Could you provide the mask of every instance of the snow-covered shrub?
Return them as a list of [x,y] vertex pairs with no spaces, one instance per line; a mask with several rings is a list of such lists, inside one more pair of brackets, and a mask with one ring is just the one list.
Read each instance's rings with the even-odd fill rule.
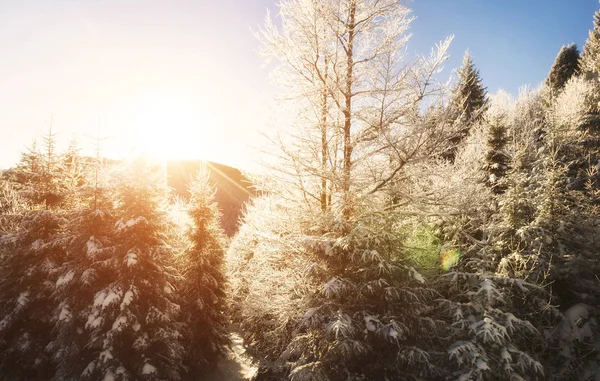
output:
[[447,275],[449,280],[448,298],[454,302],[447,305],[452,312],[452,343],[447,350],[455,379],[463,381],[472,380],[546,380],[543,365],[535,355],[543,346],[542,334],[525,316],[540,315],[542,308],[539,304],[545,294],[542,288],[522,280],[487,274],[478,274],[458,272],[453,272]]
[[299,229],[299,222],[296,214],[287,212],[285,200],[271,195],[256,198],[248,205],[239,231],[233,240],[227,253],[227,261],[229,281],[229,291],[233,310],[232,317],[236,323],[241,325],[246,334],[245,342],[258,358],[269,361],[277,359],[290,335],[287,323],[301,314],[300,301],[298,294],[304,286],[305,273],[308,267],[308,262],[300,253],[296,245],[289,245],[296,239]]
[[3,234],[7,234],[15,231],[18,227],[20,220],[29,208],[26,201],[20,194],[15,183],[1,179],[0,177],[0,238]]
[[565,311],[563,315],[563,319],[559,325],[557,331],[552,333],[558,338],[558,345],[559,356],[566,361],[557,362],[554,367],[554,379],[576,378],[582,380],[597,380],[600,374],[600,329],[599,322],[600,314],[597,306],[593,306],[581,303],[572,306]]

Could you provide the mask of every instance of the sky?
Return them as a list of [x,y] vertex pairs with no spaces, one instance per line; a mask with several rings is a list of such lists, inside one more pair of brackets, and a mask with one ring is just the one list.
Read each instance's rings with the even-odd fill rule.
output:
[[[88,153],[95,135],[103,137],[104,155],[117,158],[134,153],[142,147],[166,158],[205,159],[247,169],[256,161],[254,147],[260,132],[270,123],[269,108],[273,91],[268,79],[268,70],[257,53],[258,43],[252,33],[263,24],[267,9],[277,14],[277,0],[26,0],[18,1],[0,0],[0,50],[4,52],[0,65],[0,168],[10,167],[19,160],[20,153],[50,125],[64,147],[73,137]],[[574,42],[582,47],[592,26],[593,14],[600,6],[597,0],[416,0],[408,4],[417,18],[410,27],[413,36],[408,45],[409,52],[427,54],[434,44],[452,33],[454,37],[444,75],[448,76],[461,64],[464,51],[469,50],[490,94],[501,88],[513,94],[523,85],[537,86],[545,77],[561,45]]]

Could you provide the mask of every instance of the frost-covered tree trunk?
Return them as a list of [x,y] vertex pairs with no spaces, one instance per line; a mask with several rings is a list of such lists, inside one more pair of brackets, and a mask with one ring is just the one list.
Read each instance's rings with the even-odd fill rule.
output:
[[[332,206],[346,220],[350,219],[359,200],[372,190],[371,184],[375,183],[378,190],[387,185],[397,176],[407,161],[411,161],[428,149],[439,152],[441,144],[428,144],[418,139],[442,142],[450,136],[449,128],[439,129],[435,134],[416,132],[422,127],[415,119],[420,102],[428,95],[440,90],[434,83],[433,76],[440,70],[450,40],[441,43],[428,60],[420,57],[410,64],[404,62],[404,47],[408,39],[409,11],[397,0],[375,1],[325,1],[291,0],[280,3],[281,29],[277,28],[269,18],[259,37],[263,45],[263,55],[277,63],[274,72],[279,83],[291,90],[285,95],[297,103],[301,118],[294,121],[299,130],[280,146],[285,161],[292,163],[293,172],[282,163],[279,175],[289,183],[294,176],[307,201],[318,200],[321,206],[323,183],[323,160],[327,155],[329,162],[327,175],[333,185]],[[315,126],[323,126],[324,116],[322,107],[324,103],[323,90],[327,92],[331,107],[327,106],[332,138],[338,140],[340,144],[328,144],[331,140],[325,139],[320,128],[318,138],[311,133]],[[315,152],[320,145],[319,156],[309,156],[303,152]],[[414,143],[426,148],[415,153]],[[386,155],[390,157],[382,168],[381,158]],[[313,189],[318,187],[320,195],[314,195]],[[400,130],[405,132],[400,138]]]

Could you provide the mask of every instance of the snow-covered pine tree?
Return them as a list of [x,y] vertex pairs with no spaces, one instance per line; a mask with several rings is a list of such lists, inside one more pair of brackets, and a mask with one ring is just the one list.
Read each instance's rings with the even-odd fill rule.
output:
[[2,277],[0,281],[0,333],[1,373],[6,374],[9,379],[46,379],[54,373],[49,351],[53,346],[52,324],[51,319],[53,308],[52,290],[60,267],[66,260],[64,234],[66,210],[61,209],[64,199],[61,190],[61,182],[59,156],[55,149],[55,135],[49,126],[47,133],[43,136],[44,152],[39,152],[34,145],[27,153],[23,154],[22,161],[12,174],[13,179],[20,182],[15,185],[32,209],[24,213],[13,232],[3,237],[1,241],[3,255],[1,259]]
[[64,187],[65,172],[63,166],[62,155],[56,150],[56,133],[52,131],[52,125],[50,124],[46,132],[41,137],[41,146],[35,138],[25,153],[21,153],[21,160],[17,163],[16,167],[8,171],[9,178],[18,185],[23,197],[33,204],[38,204],[43,205],[46,209],[53,208],[62,207],[68,192]]
[[83,184],[75,189],[80,208],[69,215],[65,230],[66,242],[67,260],[60,269],[53,296],[55,300],[56,309],[53,316],[57,338],[53,350],[53,358],[57,365],[55,380],[80,380],[84,366],[93,361],[96,355],[94,348],[89,346],[88,309],[98,290],[106,286],[106,280],[114,276],[114,268],[120,265],[115,257],[114,236],[115,214],[113,203],[114,191],[108,180],[106,168],[101,167],[100,158],[96,157],[95,162],[83,174]]
[[500,194],[505,190],[505,186],[503,180],[508,169],[509,158],[506,151],[507,136],[506,127],[502,118],[498,117],[493,117],[486,120],[485,124],[487,128],[488,137],[487,142],[488,149],[485,158],[484,168],[488,173],[486,184],[487,183],[495,194]]
[[[167,239],[168,221],[165,214],[167,190],[165,183],[166,179],[161,169],[141,158],[128,164],[118,177],[116,222],[110,238],[110,253],[100,254],[106,268],[102,270],[103,277],[94,283],[95,292],[84,311],[86,318],[85,328],[88,339],[87,347],[93,352],[91,361],[81,366],[80,379],[140,380],[180,380],[183,354],[181,327],[179,322],[180,306],[175,303],[177,273],[174,267],[174,252]],[[89,245],[94,250],[94,240]]]
[[59,213],[53,210],[33,209],[22,218],[17,230],[0,238],[0,250],[2,254],[0,288],[0,373],[4,380],[49,380],[54,373],[50,351],[53,339],[51,318],[54,307],[52,295],[57,270],[65,258],[63,242],[57,238],[61,236],[64,222]]
[[488,104],[486,88],[484,86],[479,71],[475,66],[473,59],[468,50],[464,56],[462,65],[457,72],[458,79],[453,90],[452,96],[450,100],[450,105],[453,110],[455,123],[459,128],[458,133],[450,140],[454,147],[443,154],[444,158],[453,162],[456,154],[456,145],[460,144],[468,134],[472,125],[481,120]]
[[185,346],[187,374],[190,380],[196,380],[202,373],[215,367],[219,358],[225,354],[224,348],[228,341],[225,287],[225,279],[223,263],[225,240],[225,234],[220,225],[220,215],[214,197],[215,190],[209,183],[208,173],[204,168],[193,178],[189,186],[190,196],[188,213],[191,218],[191,224],[188,231],[189,245],[184,254],[183,284],[179,295],[182,301],[183,319],[186,325]]
[[38,145],[37,139],[33,138],[32,143],[25,147],[25,152],[22,152],[20,159],[16,166],[4,172],[3,177],[9,181],[13,182],[22,195],[24,197],[37,203],[38,195],[35,195],[32,185],[33,184],[38,182],[42,165],[42,160]]
[[77,192],[77,188],[83,186],[85,181],[85,171],[93,170],[93,168],[86,168],[87,164],[80,154],[81,149],[79,147],[77,142],[74,138],[69,141],[68,149],[60,156],[60,171],[62,191],[64,200],[63,203],[70,204],[68,207],[73,208],[78,208],[76,196]]
[[[452,378],[463,381],[472,380],[546,380],[544,368],[538,357],[540,352],[544,349],[542,332],[536,324],[541,321],[542,312],[545,305],[539,303],[547,300],[548,296],[543,288],[520,279],[487,273],[462,272],[460,263],[440,284],[451,302],[443,303],[453,313],[450,320],[451,332],[448,338],[451,343],[447,350]],[[484,245],[474,250],[487,250]],[[464,255],[472,256],[467,248]]]
[[589,30],[589,35],[583,48],[579,65],[582,74],[589,78],[597,76],[600,72],[600,11],[595,11],[594,18],[593,29]]
[[[279,167],[265,181],[266,201],[274,207],[262,209],[277,214],[266,219],[280,224],[261,223],[261,215],[253,213],[252,229],[241,228],[251,248],[240,253],[246,257],[240,261],[247,270],[255,269],[263,260],[281,276],[289,266],[304,264],[290,269],[301,286],[289,293],[289,284],[272,284],[291,298],[276,298],[288,304],[279,308],[282,317],[266,315],[277,309],[253,305],[242,309],[265,317],[268,324],[256,323],[248,338],[271,337],[273,345],[262,345],[260,356],[279,379],[301,380],[400,379],[436,377],[444,372],[432,357],[443,355],[430,352],[440,326],[431,315],[429,303],[436,295],[402,252],[403,233],[397,230],[398,215],[391,211],[388,191],[408,166],[442,153],[451,132],[443,112],[423,115],[420,111],[425,98],[446,90],[432,79],[441,69],[450,40],[442,41],[429,57],[419,57],[417,64],[405,63],[403,53],[411,12],[398,1],[346,0],[339,2],[288,0],[280,4],[281,28],[268,20],[261,34],[265,55],[276,60],[279,77],[290,90],[290,97],[299,108],[299,117],[292,122],[297,129],[277,148],[282,156],[275,158]],[[274,327],[275,335],[255,332],[265,326]],[[430,99],[434,110],[443,110],[440,99]],[[250,288],[246,299],[260,299]],[[270,294],[262,294],[263,305],[270,303]],[[323,126],[327,132],[324,138],[332,144],[323,145]],[[257,283],[253,278],[247,284]]]
[[571,44],[562,46],[551,68],[545,83],[551,88],[552,92],[556,95],[560,92],[569,79],[579,72],[579,66],[580,56],[578,48],[576,44]]
[[[573,78],[566,85],[562,93],[555,100],[547,118],[549,135],[546,140],[547,150],[555,153],[555,162],[561,172],[557,189],[547,195],[545,204],[554,207],[541,209],[547,221],[554,223],[552,239],[558,242],[553,260],[556,269],[551,275],[551,288],[559,304],[563,319],[558,326],[553,338],[561,353],[555,354],[550,363],[556,378],[588,379],[600,369],[600,351],[591,344],[600,338],[598,323],[600,312],[596,307],[600,301],[600,284],[596,274],[600,273],[600,263],[597,258],[599,205],[600,193],[598,168],[597,163],[600,158],[598,136],[588,123],[594,114],[598,100],[597,81],[581,78]],[[556,218],[547,218],[553,213]],[[551,180],[549,175],[545,182]]]
[[51,119],[46,132],[42,136],[42,140],[43,144],[41,153],[42,163],[39,180],[37,187],[41,192],[40,199],[44,204],[46,209],[54,206],[58,206],[65,201],[64,177],[63,166],[61,157],[56,148],[57,141],[56,134],[53,130],[52,121]]

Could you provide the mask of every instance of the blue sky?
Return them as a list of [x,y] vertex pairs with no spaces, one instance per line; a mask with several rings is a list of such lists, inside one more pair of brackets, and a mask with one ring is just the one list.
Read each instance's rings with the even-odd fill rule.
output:
[[[83,146],[90,146],[86,136],[94,134],[99,119],[103,136],[108,136],[106,151],[111,156],[125,155],[132,150],[133,142],[143,142],[151,151],[163,150],[166,157],[198,157],[243,167],[253,158],[249,144],[269,119],[266,105],[271,95],[267,71],[256,51],[259,45],[250,32],[263,23],[267,7],[276,13],[276,0],[24,0],[0,2],[0,49],[5,53],[0,63],[0,169],[13,165],[32,138],[43,131],[51,115],[63,144],[75,135]],[[465,50],[469,49],[490,93],[502,88],[514,94],[522,84],[536,85],[544,79],[560,47],[572,41],[582,46],[592,25],[593,13],[600,7],[596,0],[417,0],[409,4],[417,18],[412,26],[413,38],[409,44],[409,51],[426,54],[436,42],[451,34],[455,34],[445,75],[460,65]]]
[[600,8],[598,0],[417,0],[409,4],[417,18],[412,25],[413,38],[412,47],[418,50],[432,45],[447,35],[454,34],[455,38],[450,50],[451,58],[445,68],[455,68],[461,65],[463,53],[468,49],[473,57],[488,91],[495,92],[501,88],[516,95],[520,86],[529,84],[534,87],[544,80],[561,46],[565,44],[576,43],[581,49],[593,24],[593,13]]

